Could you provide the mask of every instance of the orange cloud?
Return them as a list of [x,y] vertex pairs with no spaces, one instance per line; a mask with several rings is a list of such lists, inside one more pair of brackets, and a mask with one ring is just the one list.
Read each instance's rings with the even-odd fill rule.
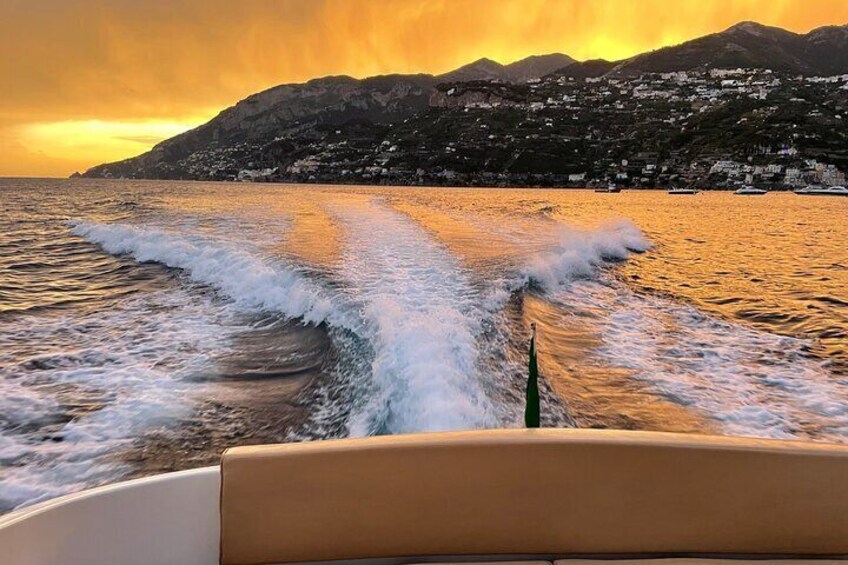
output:
[[[841,0],[258,0],[4,0],[0,8],[0,76],[4,77],[0,103],[0,136],[11,153],[0,155],[0,174],[20,173],[23,151],[28,152],[26,170],[33,174],[67,174],[55,160],[57,153],[80,169],[111,158],[145,150],[157,134],[152,130],[131,135],[147,143],[109,144],[114,136],[78,130],[79,135],[101,136],[83,152],[63,146],[60,137],[41,136],[38,148],[21,132],[32,131],[32,124],[110,122],[121,124],[180,124],[187,128],[253,92],[275,85],[331,74],[362,76],[394,72],[444,72],[483,55],[506,63],[533,54],[561,51],[579,59],[598,58],[618,59],[723,29],[741,20],[754,20],[804,33],[819,25],[848,23],[848,2]],[[37,155],[45,155],[49,166],[39,167]]]

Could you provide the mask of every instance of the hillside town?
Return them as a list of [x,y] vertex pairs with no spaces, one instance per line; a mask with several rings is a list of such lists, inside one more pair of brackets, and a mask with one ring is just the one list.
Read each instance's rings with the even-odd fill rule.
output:
[[[794,75],[766,69],[721,69],[640,74],[636,76],[580,76],[584,67],[578,65],[520,83],[495,80],[438,83],[424,106],[409,112],[401,119],[293,120],[271,139],[223,144],[214,142],[174,163],[159,163],[157,172],[143,171],[138,176],[215,180],[426,185],[582,187],[611,182],[630,188],[658,188],[695,184],[704,189],[733,189],[746,184],[773,190],[789,190],[811,184],[842,185],[848,166],[848,74],[824,77]],[[137,176],[118,167],[101,171],[102,176]]]

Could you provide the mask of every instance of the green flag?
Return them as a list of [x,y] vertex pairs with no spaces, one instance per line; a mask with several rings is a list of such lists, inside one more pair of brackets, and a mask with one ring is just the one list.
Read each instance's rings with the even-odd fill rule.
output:
[[540,428],[540,402],[538,384],[538,370],[535,341],[535,337],[536,330],[535,323],[531,323],[531,335],[529,355],[529,373],[526,393],[525,426],[528,428]]

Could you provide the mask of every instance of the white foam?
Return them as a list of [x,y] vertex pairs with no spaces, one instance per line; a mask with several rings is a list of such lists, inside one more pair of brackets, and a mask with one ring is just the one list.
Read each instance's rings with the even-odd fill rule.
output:
[[649,242],[642,233],[631,221],[621,219],[604,224],[594,230],[584,231],[574,229],[564,224],[559,225],[558,244],[533,256],[524,269],[523,274],[528,281],[538,285],[545,290],[552,290],[564,283],[577,279],[588,278],[596,275],[599,268],[608,263],[627,259],[631,252],[645,252],[651,247]]
[[508,225],[494,225],[477,217],[474,221],[478,228],[506,237],[512,243],[526,250],[524,256],[513,260],[513,265],[503,271],[492,273],[489,278],[491,284],[486,288],[484,304],[487,311],[494,314],[501,310],[513,294],[531,286],[550,294],[576,280],[602,278],[605,269],[614,263],[624,261],[633,253],[642,253],[652,249],[650,242],[634,223],[626,219],[618,219],[606,222],[594,229],[579,230],[560,222],[545,220],[524,220],[525,225],[519,228]]
[[[195,401],[209,394],[208,387],[185,379],[208,368],[209,356],[227,349],[229,332],[238,329],[209,298],[173,289],[126,298],[109,310],[59,315],[30,316],[12,332],[0,334],[0,407],[4,430],[0,435],[0,465],[4,466],[0,494],[0,508],[29,504],[120,478],[129,470],[118,456],[147,430],[170,423],[189,412]],[[178,307],[180,316],[172,315]]]
[[183,270],[192,280],[213,287],[245,310],[267,310],[310,323],[330,322],[336,325],[345,325],[344,316],[330,298],[296,269],[259,253],[246,241],[236,242],[190,234],[170,232],[162,229],[115,224],[80,223],[74,224],[73,233],[101,246],[106,251],[113,254],[128,254],[140,262],[152,261]]
[[731,435],[782,438],[822,439],[844,442],[848,437],[848,383],[829,374],[824,364],[803,354],[807,341],[768,333],[706,314],[693,307],[655,296],[638,295],[621,285],[584,281],[562,290],[554,296],[577,315],[588,312],[595,316],[603,345],[595,352],[601,364],[631,369],[634,377],[648,383],[655,392],[703,414],[716,422],[722,432]]
[[346,228],[346,244],[342,268],[344,280],[348,282],[352,300],[358,302],[369,339],[374,349],[370,390],[367,401],[355,413],[350,424],[350,434],[401,433],[486,427],[495,424],[492,408],[478,380],[477,365],[477,343],[484,314],[479,294],[451,254],[408,218],[377,203],[364,203],[334,207],[333,211]]
[[[310,323],[330,322],[344,328],[348,318],[321,289],[298,270],[268,256],[257,245],[269,245],[271,230],[256,231],[222,219],[203,220],[190,217],[168,223],[170,228],[80,222],[72,224],[72,232],[114,254],[128,254],[140,262],[156,262],[182,270],[189,280],[214,288],[221,297],[176,286],[157,292],[146,292],[117,301],[112,310],[29,317],[25,326],[0,336],[0,423],[6,431],[0,434],[0,460],[6,464],[0,496],[0,507],[29,503],[119,478],[129,470],[117,457],[148,430],[174,422],[211,394],[207,385],[185,380],[197,372],[208,371],[210,360],[226,349],[229,334],[240,329],[236,316],[257,311],[269,311]],[[57,417],[74,418],[63,425]]]

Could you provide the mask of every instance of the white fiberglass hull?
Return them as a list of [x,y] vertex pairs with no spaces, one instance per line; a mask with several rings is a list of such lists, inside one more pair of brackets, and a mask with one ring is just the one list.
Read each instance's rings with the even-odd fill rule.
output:
[[805,196],[829,196],[844,197],[848,197],[848,192],[842,192],[820,191],[796,191],[795,194]]
[[62,497],[14,512],[0,517],[0,562],[9,565],[216,565],[219,557],[219,501],[220,475],[218,466],[161,475],[114,484]]

